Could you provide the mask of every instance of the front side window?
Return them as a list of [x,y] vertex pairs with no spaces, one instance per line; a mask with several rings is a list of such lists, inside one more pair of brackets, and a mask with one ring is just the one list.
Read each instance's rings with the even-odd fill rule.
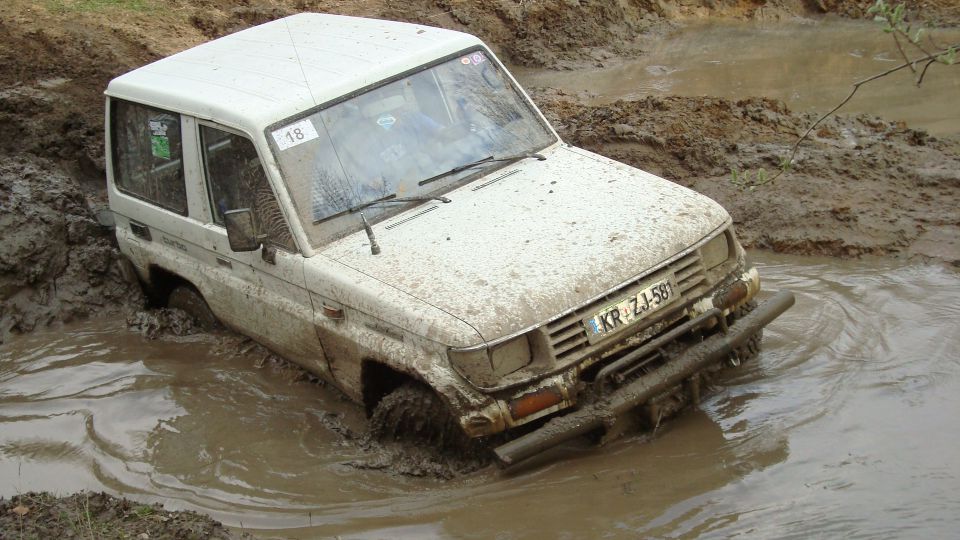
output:
[[[499,158],[537,151],[557,140],[526,99],[492,60],[478,50],[433,66],[285,124],[268,132],[289,189],[313,244],[318,245],[336,235],[332,231],[348,232],[358,223],[350,210],[380,199],[427,196],[440,191],[496,161],[450,174],[451,169],[488,157]],[[369,217],[396,210],[396,206],[376,205],[363,211]]]
[[121,191],[183,215],[187,214],[187,203],[182,152],[182,137],[179,114],[147,106],[120,100],[111,100],[111,140],[115,183]]
[[200,129],[204,163],[215,224],[224,225],[223,214],[229,210],[248,208],[252,209],[257,223],[259,233],[266,236],[266,242],[291,252],[295,251],[293,240],[280,207],[266,177],[260,160],[252,141],[243,136],[204,125]]

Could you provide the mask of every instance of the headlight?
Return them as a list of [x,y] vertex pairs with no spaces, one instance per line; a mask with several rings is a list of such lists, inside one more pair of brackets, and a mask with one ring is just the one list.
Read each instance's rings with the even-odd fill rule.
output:
[[451,364],[458,373],[476,385],[483,387],[496,386],[501,378],[529,364],[532,358],[531,349],[527,337],[523,335],[491,348],[483,347],[465,350],[449,349],[448,356]]
[[521,336],[505,343],[497,346],[492,349],[490,355],[490,361],[491,367],[495,376],[501,377],[513,372],[529,364],[531,360],[531,353],[529,344],[526,336]]
[[451,365],[456,372],[471,382],[480,386],[491,386],[495,384],[489,362],[488,352],[486,346],[481,348],[470,350],[460,350],[452,349],[448,350],[448,357]]
[[728,234],[724,232],[706,243],[701,249],[701,257],[704,268],[708,270],[721,264],[729,258],[730,254],[730,249],[728,239]]

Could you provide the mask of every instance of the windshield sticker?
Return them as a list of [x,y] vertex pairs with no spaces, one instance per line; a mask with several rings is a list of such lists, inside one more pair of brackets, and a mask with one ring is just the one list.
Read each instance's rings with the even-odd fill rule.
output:
[[383,162],[390,163],[399,162],[407,153],[404,147],[400,144],[393,144],[378,154]]
[[307,118],[273,131],[272,135],[279,149],[282,151],[317,138],[319,135],[311,121]]
[[382,116],[377,119],[376,123],[385,130],[389,130],[396,122],[396,118],[393,116],[388,114]]
[[460,58],[461,64],[466,65],[478,65],[486,61],[485,55],[481,52],[475,52],[470,55]]

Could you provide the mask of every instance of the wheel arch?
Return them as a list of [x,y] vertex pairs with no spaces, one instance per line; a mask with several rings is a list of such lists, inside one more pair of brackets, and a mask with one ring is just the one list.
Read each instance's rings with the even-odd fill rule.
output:
[[145,288],[152,303],[159,306],[165,306],[170,293],[177,287],[182,285],[190,287],[196,291],[203,297],[198,288],[190,281],[175,272],[170,271],[156,264],[151,264],[148,269],[148,281]]
[[436,391],[431,385],[422,379],[411,374],[397,369],[375,359],[364,359],[361,364],[361,389],[364,408],[367,416],[370,417],[378,403],[387,395],[405,383],[411,381],[421,383]]

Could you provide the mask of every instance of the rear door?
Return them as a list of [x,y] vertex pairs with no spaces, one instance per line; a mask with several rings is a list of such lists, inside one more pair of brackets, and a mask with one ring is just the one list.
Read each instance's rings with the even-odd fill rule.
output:
[[108,136],[109,154],[108,179],[110,206],[116,217],[116,233],[120,248],[145,279],[149,274],[151,266],[157,266],[195,283],[197,278],[205,273],[202,262],[205,258],[198,233],[205,222],[206,205],[204,193],[198,181],[199,170],[194,133],[195,124],[193,119],[175,112],[148,105],[112,98],[108,103],[109,125]]

